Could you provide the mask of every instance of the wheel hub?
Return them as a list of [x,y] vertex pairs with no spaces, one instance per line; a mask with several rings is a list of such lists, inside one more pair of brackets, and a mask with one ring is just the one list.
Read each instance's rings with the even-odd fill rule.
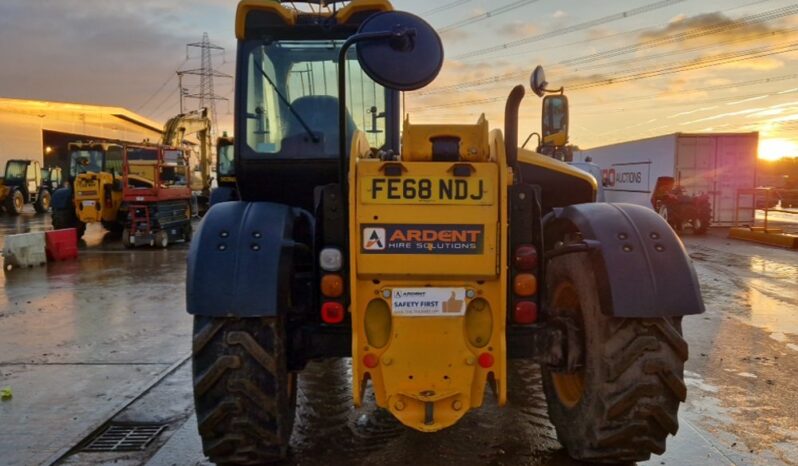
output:
[[583,341],[584,335],[581,316],[582,311],[577,290],[571,282],[564,282],[555,291],[552,303],[557,315],[554,319],[561,322],[565,328],[563,333],[565,337],[566,366],[560,371],[552,371],[552,381],[557,395],[561,403],[568,408],[572,408],[580,402],[585,391],[585,385]]

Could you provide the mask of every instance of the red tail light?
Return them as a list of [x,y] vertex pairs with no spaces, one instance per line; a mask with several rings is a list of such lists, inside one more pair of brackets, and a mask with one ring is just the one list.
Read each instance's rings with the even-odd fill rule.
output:
[[344,321],[345,312],[343,304],[336,302],[325,302],[322,306],[321,313],[322,319],[325,323],[330,324],[338,324]]
[[368,353],[364,355],[363,360],[363,364],[368,368],[375,368],[378,364],[379,361],[377,356],[371,353]]
[[514,256],[514,264],[517,269],[524,271],[533,271],[537,265],[538,259],[538,255],[536,249],[533,245],[523,244],[516,248]]
[[478,362],[481,367],[486,369],[492,367],[492,366],[494,362],[494,357],[489,353],[485,352],[485,353],[480,354],[478,358]]
[[522,324],[531,324],[537,322],[537,306],[535,302],[529,301],[518,301],[515,306],[513,315],[515,323]]

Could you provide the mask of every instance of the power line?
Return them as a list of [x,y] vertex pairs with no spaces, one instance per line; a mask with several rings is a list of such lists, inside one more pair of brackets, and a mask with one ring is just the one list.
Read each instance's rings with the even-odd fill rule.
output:
[[612,49],[562,61],[561,64],[571,65],[596,61],[676,42],[681,42],[709,35],[728,32],[744,27],[778,19],[798,13],[798,4],[740,18],[731,23],[725,21],[695,29],[646,41],[641,43]]
[[750,49],[726,54],[719,56],[668,65],[654,70],[650,70],[601,79],[593,81],[568,85],[569,90],[577,90],[609,85],[671,74],[679,72],[688,71],[754,59],[798,50],[798,42],[793,42],[786,45],[764,48]]
[[[602,35],[601,37],[589,38],[571,42],[554,45],[546,47],[536,47],[527,50],[515,51],[500,55],[491,54],[492,59],[512,57],[517,60],[522,55],[530,53],[538,53],[545,51],[573,46],[588,43],[593,43],[597,41],[632,34],[640,33],[658,29],[659,25],[655,26],[648,26],[635,29]],[[752,2],[747,3],[731,8],[724,10],[724,12],[728,12],[745,8],[773,0],[757,0]],[[474,57],[469,57],[461,59],[466,61],[478,59],[483,59],[479,56]],[[698,29],[705,29],[709,26],[705,26]],[[580,56],[575,59],[580,59]]]
[[[798,79],[798,73],[790,74],[752,80],[735,82],[699,88],[693,88],[682,91],[681,94],[691,94],[724,90],[757,85],[761,85],[796,79]],[[613,103],[648,101],[652,99],[653,93],[651,94],[632,96],[621,99],[614,99]],[[580,107],[589,107],[600,106],[604,107],[608,104],[605,102],[580,104]],[[695,105],[700,105],[694,101],[690,101],[686,104]],[[630,110],[626,108],[618,109],[620,111]],[[660,89],[657,91],[665,91],[665,89]],[[739,96],[734,97],[739,99]]]
[[[658,101],[657,108],[667,108],[689,106],[696,106],[727,103],[746,100],[773,97],[798,92],[798,89],[793,88],[780,91],[773,91],[765,94],[759,93],[754,94],[736,95],[706,99],[664,103]],[[605,115],[609,112],[625,112],[641,110],[649,110],[649,108],[644,108],[636,107],[607,109],[605,104],[584,104],[579,107],[594,107],[598,105],[604,105],[605,107],[601,112],[580,112],[580,115]],[[697,113],[709,109],[696,109],[676,115],[681,116],[693,113]],[[671,115],[663,118],[671,118],[675,116]],[[646,100],[651,101],[652,95]]]
[[666,7],[686,1],[687,0],[661,0],[654,3],[633,9],[610,15],[571,26],[501,44],[465,53],[454,57],[455,59],[468,58],[487,54],[493,52],[505,50],[533,42],[539,41],[604,24],[638,15]]
[[[609,85],[660,76],[684,71],[688,71],[744,61],[798,50],[798,42],[786,45],[746,50],[686,63],[674,64],[653,70],[617,76],[579,84],[566,84],[565,88],[571,91],[576,91],[596,87],[601,87]],[[498,97],[474,99],[429,106],[416,111],[420,112],[434,109],[474,105],[499,101],[504,97]]]
[[[158,94],[170,83],[173,78],[174,80],[175,74],[171,72],[167,80],[163,82],[163,84],[145,100],[145,102],[138,107],[134,111],[139,112]],[[187,59],[177,67],[178,69],[185,64],[189,60]]]
[[420,14],[421,17],[425,17],[433,15],[450,9],[455,7],[460,6],[473,0],[456,0],[451,2],[437,7],[431,8],[431,9],[421,13]]
[[723,43],[718,43],[660,53],[656,54],[647,55],[643,57],[637,57],[590,65],[573,68],[574,71],[583,71],[593,69],[609,67],[615,67],[639,63],[642,61],[650,61],[694,52],[698,52],[719,47],[724,47],[732,43],[747,42],[765,37],[765,38],[785,34],[789,35],[798,30],[798,26],[776,32],[767,31],[751,36],[744,36],[736,37]]
[[167,97],[162,100],[156,108],[149,112],[148,113],[153,116],[157,115],[157,111],[167,102],[173,97],[174,97],[178,90],[176,87]]
[[[483,85],[501,82],[525,77],[528,71],[522,71],[490,76],[470,81],[465,81],[450,85],[435,88],[418,92],[419,95],[437,94],[461,90],[466,88],[483,86]],[[792,10],[786,9],[779,9],[758,15],[752,15],[747,19],[755,19],[759,22],[775,19],[790,15]],[[686,50],[670,52],[660,55],[668,56],[715,47],[715,45],[709,45]],[[720,33],[732,29],[728,23],[723,23],[726,28],[718,28],[713,26],[709,26],[700,29],[708,29],[712,28],[713,33]],[[596,54],[591,54],[562,61],[558,64],[565,65],[582,60],[584,58],[592,56]],[[685,33],[680,33],[661,38],[662,43],[671,42],[675,41],[676,36],[684,36]],[[616,53],[615,56],[635,52],[631,47],[623,53]],[[743,37],[732,41],[733,42],[750,39]],[[798,6],[795,6],[795,11],[798,12]],[[761,0],[753,3],[761,3]]]
[[[438,29],[439,34],[444,34],[462,27],[476,23],[499,15],[536,2],[540,0],[518,0],[514,2],[465,19]],[[685,1],[683,0],[672,0],[675,1]]]

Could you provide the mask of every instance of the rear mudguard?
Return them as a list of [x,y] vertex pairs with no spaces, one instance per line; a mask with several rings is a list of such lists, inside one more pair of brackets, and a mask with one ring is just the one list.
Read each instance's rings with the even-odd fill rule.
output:
[[[664,219],[648,208],[630,204],[593,203],[574,205],[555,210],[544,219],[546,260],[559,254],[589,250],[601,295],[601,308],[606,315],[643,318],[699,314],[705,311],[695,271],[681,241]],[[577,230],[583,241],[567,241]]]
[[211,206],[221,202],[237,201],[238,199],[237,191],[235,188],[226,186],[219,186],[221,187],[214,188],[211,192],[209,201]]
[[290,303],[290,281],[296,244],[292,239],[294,224],[300,214],[296,209],[283,205],[265,202],[225,202],[214,205],[208,210],[192,240],[188,257],[187,284],[187,312],[194,315],[247,317],[274,316],[287,310]]
[[56,189],[52,194],[51,199],[51,205],[53,210],[59,210],[74,209],[73,200],[73,192],[71,187],[64,187]]

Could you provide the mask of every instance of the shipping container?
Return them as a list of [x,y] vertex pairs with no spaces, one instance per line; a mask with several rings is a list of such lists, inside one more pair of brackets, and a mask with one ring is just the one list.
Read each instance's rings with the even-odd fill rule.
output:
[[588,157],[602,169],[605,201],[633,203],[653,208],[651,198],[659,177],[671,177],[690,195],[709,194],[712,205],[712,225],[731,226],[736,220],[742,224],[751,224],[754,218],[753,194],[738,195],[738,190],[754,188],[756,183],[756,166],[758,147],[758,132],[747,133],[678,133],[593,148],[575,152],[573,161],[582,162]]

